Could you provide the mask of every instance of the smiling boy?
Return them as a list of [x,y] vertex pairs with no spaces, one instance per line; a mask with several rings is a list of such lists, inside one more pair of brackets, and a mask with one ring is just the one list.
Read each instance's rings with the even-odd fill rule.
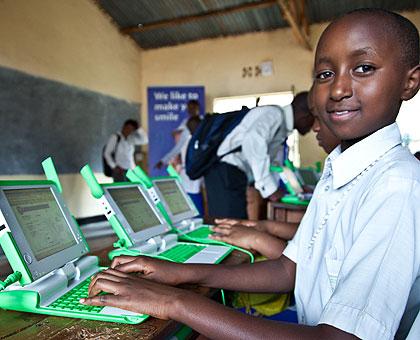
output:
[[[114,260],[111,269],[96,276],[90,286],[90,298],[81,302],[96,305],[109,305],[150,314],[162,318],[171,318],[188,325],[210,338],[223,338],[352,339],[357,337],[365,339],[393,339],[405,309],[419,312],[420,296],[414,296],[414,286],[420,283],[420,208],[420,169],[417,161],[401,143],[401,137],[395,122],[402,100],[410,100],[418,91],[420,79],[418,30],[408,20],[394,13],[374,9],[353,11],[330,24],[320,38],[315,58],[314,99],[316,110],[320,117],[342,142],[327,158],[323,174],[297,233],[279,259],[250,265],[233,266],[185,265],[144,258],[121,257]],[[166,286],[194,282],[206,286],[253,292],[286,292],[294,290],[299,321],[299,326],[260,319],[235,312],[203,297],[182,289]],[[147,280],[128,274],[133,272],[139,273]],[[96,296],[100,291],[112,293],[108,295]]]

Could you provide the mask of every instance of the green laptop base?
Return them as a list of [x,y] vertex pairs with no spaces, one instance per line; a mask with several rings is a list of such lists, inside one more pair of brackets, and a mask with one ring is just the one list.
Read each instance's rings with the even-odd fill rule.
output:
[[288,195],[284,196],[283,196],[280,201],[283,203],[294,205],[308,206],[309,202],[309,201],[300,199],[296,196]]
[[[177,245],[161,253],[154,255],[145,254],[139,251],[134,249],[120,248],[112,250],[108,254],[109,259],[112,260],[116,257],[125,255],[128,256],[147,256],[155,258],[169,261],[173,262],[182,263],[186,261],[201,250],[206,247],[206,244],[202,244],[183,242],[177,242]],[[217,264],[224,260],[232,251],[233,249],[229,247],[229,250],[214,263]]]
[[[87,297],[87,291],[88,283],[85,281],[58,299],[49,306],[44,307],[40,305],[40,297],[38,292],[27,290],[9,290],[0,292],[0,308],[7,310],[11,310],[25,312],[48,315],[100,321],[121,323],[128,324],[138,324],[146,320],[149,316],[144,314],[136,315],[116,315],[98,314],[104,307],[99,307],[83,305],[77,302],[79,298]],[[76,296],[72,294],[76,291],[80,285],[82,291]],[[72,311],[69,307],[71,305],[76,305]]]

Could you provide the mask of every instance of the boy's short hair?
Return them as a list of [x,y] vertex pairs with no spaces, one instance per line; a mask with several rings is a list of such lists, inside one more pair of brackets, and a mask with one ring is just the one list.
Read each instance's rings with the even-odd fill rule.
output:
[[137,120],[131,119],[129,119],[124,122],[123,126],[130,125],[136,130],[139,128],[139,124]]
[[420,55],[419,38],[419,33],[415,25],[411,21],[399,14],[379,8],[363,8],[361,9],[357,9],[346,14],[344,16],[352,15],[354,14],[359,15],[374,16],[382,19],[386,25],[387,34],[393,35],[395,39],[399,43],[401,51],[402,61],[406,67],[411,68],[419,64]]

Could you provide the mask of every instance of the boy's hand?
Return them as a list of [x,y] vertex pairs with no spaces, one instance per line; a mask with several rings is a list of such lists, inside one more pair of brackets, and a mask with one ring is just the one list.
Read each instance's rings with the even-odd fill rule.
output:
[[[88,298],[79,300],[80,302],[87,305],[102,306],[110,306],[144,314],[148,314],[161,319],[169,319],[174,315],[177,302],[184,300],[184,295],[188,293],[181,289],[171,287],[156,283],[131,275],[117,271],[112,269],[108,269],[98,274],[93,278],[89,288]],[[105,295],[97,295],[102,292],[110,293]]]
[[248,227],[256,227],[257,225],[257,221],[249,220],[235,219],[226,218],[222,219],[215,219],[215,224],[222,225],[237,225],[237,224]]
[[171,262],[152,258],[144,256],[118,256],[112,262],[110,268],[123,273],[137,273],[138,277],[146,278],[153,281],[170,285],[177,285],[182,283],[186,283],[183,279],[185,275],[186,266],[181,264]]
[[222,225],[215,226],[211,229],[217,234],[213,234],[209,236],[209,237],[215,240],[221,241],[237,246],[247,249],[255,249],[255,242],[259,232],[252,228],[246,226],[235,224],[237,225],[220,224]]

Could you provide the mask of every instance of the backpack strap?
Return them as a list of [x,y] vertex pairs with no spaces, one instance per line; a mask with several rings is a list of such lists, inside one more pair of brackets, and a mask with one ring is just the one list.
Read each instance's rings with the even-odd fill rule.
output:
[[116,160],[116,151],[119,143],[121,139],[121,137],[117,132],[116,134],[117,140],[115,144],[113,153],[112,154],[114,159],[114,163]]
[[242,145],[240,145],[235,148],[231,150],[220,156],[218,156],[218,161],[219,161],[223,160],[221,159],[228,155],[233,153],[240,152],[242,149]]

